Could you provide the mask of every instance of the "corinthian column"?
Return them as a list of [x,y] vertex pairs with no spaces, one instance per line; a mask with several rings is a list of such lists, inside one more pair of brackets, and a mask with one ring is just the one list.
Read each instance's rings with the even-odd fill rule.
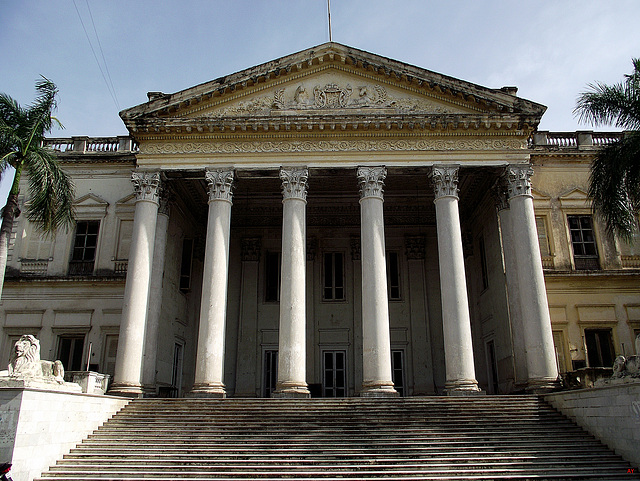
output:
[[558,374],[547,298],[542,265],[538,241],[530,179],[533,171],[529,165],[510,165],[506,171],[507,190],[511,215],[512,231],[514,251],[517,263],[517,291],[519,295],[527,365],[527,389],[534,392],[548,390],[557,387]]
[[199,330],[196,360],[195,380],[193,388],[188,395],[192,397],[217,397],[224,398],[226,394],[223,379],[224,374],[225,334],[227,300],[230,224],[234,170],[206,170],[205,175],[209,188],[209,204],[203,273],[203,280]]
[[398,395],[394,388],[391,370],[391,357],[387,287],[383,206],[383,188],[387,170],[383,167],[358,167],[357,175],[360,186],[361,234],[362,296],[363,356],[363,383],[360,395],[366,397],[389,397]]
[[440,275],[446,375],[445,390],[450,395],[469,394],[479,392],[475,375],[472,340],[465,273],[461,231],[458,206],[458,166],[434,166],[432,172],[432,182],[434,187]]
[[152,264],[158,207],[159,203],[158,198],[161,181],[159,172],[132,172],[132,178],[136,199],[133,228],[125,287],[114,378],[109,393],[134,397],[141,397],[143,393],[141,379],[147,314],[152,268]]
[[311,397],[305,378],[306,372],[306,351],[305,347],[306,315],[306,205],[308,168],[281,168],[280,173],[283,195],[283,213],[280,310],[279,333],[278,374],[276,389],[271,397]]

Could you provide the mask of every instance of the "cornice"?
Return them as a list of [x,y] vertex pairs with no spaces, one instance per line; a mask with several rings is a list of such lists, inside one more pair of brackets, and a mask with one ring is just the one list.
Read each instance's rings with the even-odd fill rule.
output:
[[172,94],[165,94],[158,92],[149,94],[150,102],[123,111],[119,113],[125,122],[136,118],[163,115],[180,115],[184,112],[198,111],[204,104],[208,106],[219,97],[226,99],[247,89],[254,91],[266,84],[273,86],[275,82],[289,81],[297,75],[309,73],[322,68],[351,69],[361,75],[368,75],[377,81],[388,81],[399,87],[414,89],[432,97],[435,96],[449,102],[463,102],[466,107],[479,106],[484,110],[500,112],[517,111],[530,114],[540,118],[546,109],[543,105],[516,97],[512,91],[486,88],[478,85],[336,43],[331,42],[299,52]]

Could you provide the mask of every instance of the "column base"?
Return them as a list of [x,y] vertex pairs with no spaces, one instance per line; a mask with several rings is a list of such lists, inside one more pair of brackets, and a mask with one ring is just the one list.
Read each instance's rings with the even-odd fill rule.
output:
[[185,394],[185,397],[192,398],[215,398],[222,399],[226,398],[226,393],[225,388],[223,384],[205,383],[195,384],[191,390]]
[[311,396],[310,392],[306,383],[300,384],[296,383],[284,382],[282,383],[277,383],[275,391],[271,395],[272,398],[284,399],[289,398],[310,398]]
[[562,387],[559,379],[550,379],[532,379],[528,380],[525,388],[525,392],[531,394],[543,394],[558,390]]
[[142,384],[117,383],[113,383],[109,388],[107,392],[108,395],[120,396],[124,397],[133,398],[142,398],[144,394],[144,390]]
[[445,383],[444,394],[448,396],[465,396],[484,395],[487,393],[480,389],[477,384],[477,380],[457,380],[455,381],[449,381]]
[[386,382],[368,382],[363,384],[360,393],[360,397],[381,398],[398,397],[399,393],[395,390],[393,385]]

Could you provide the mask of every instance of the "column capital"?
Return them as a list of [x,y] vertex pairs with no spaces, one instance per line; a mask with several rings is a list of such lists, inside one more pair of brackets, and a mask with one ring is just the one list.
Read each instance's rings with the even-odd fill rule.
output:
[[505,183],[503,179],[499,179],[494,185],[491,189],[491,195],[494,201],[495,206],[497,211],[500,212],[509,208],[507,196],[507,189]]
[[216,200],[223,200],[232,203],[234,176],[234,170],[230,169],[206,169],[205,174],[205,179],[208,184],[209,202]]
[[435,197],[435,201],[442,197],[453,197],[458,198],[458,179],[459,165],[434,165],[432,168],[431,176]]
[[375,197],[376,198],[383,199],[384,180],[387,175],[387,171],[384,166],[370,167],[361,167],[363,166],[357,168],[357,175],[360,186],[360,199]]
[[530,165],[526,164],[520,165],[509,165],[505,170],[504,177],[507,188],[507,196],[509,200],[518,196],[527,196],[532,197],[531,187],[531,183],[530,179],[534,172]]
[[161,185],[161,176],[160,172],[150,172],[134,171],[131,176],[131,180],[133,184],[136,197],[136,201],[150,201],[158,204]]
[[173,197],[172,192],[164,182],[160,187],[159,194],[159,207],[158,214],[169,216],[170,210],[170,203]]
[[308,186],[308,169],[305,167],[296,167],[286,168],[282,167],[279,175],[282,182],[282,187],[283,201],[291,199],[298,199],[306,201]]

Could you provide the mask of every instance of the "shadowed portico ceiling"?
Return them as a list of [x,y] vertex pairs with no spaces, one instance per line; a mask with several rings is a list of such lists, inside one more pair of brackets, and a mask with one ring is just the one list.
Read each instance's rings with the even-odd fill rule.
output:
[[[249,138],[267,133],[275,137],[303,137],[311,132],[329,135],[333,133],[354,134],[366,139],[366,132],[386,131],[419,132],[470,131],[519,131],[526,136],[536,128],[546,107],[515,96],[515,88],[491,89],[336,43],[325,44],[287,56],[172,94],[149,92],[149,102],[123,111],[120,114],[131,134],[139,141],[143,153],[145,140],[177,138],[197,141],[230,138]],[[325,148],[340,148],[326,144]]]
[[[307,223],[309,227],[321,227],[342,226],[358,227],[360,223],[359,190],[355,169],[328,168],[324,169],[310,169],[307,200]],[[435,214],[433,189],[430,179],[430,168],[390,168],[385,182],[384,197],[385,225],[390,226],[435,225]],[[266,170],[238,170],[236,174],[231,223],[233,227],[282,227],[282,193],[278,170]],[[489,167],[485,168],[461,169],[459,177],[460,215],[463,223],[474,215],[475,210],[486,196],[501,172],[502,168]],[[206,226],[208,207],[207,187],[203,172],[169,171],[167,177],[172,189],[185,203],[187,208],[201,226]]]

